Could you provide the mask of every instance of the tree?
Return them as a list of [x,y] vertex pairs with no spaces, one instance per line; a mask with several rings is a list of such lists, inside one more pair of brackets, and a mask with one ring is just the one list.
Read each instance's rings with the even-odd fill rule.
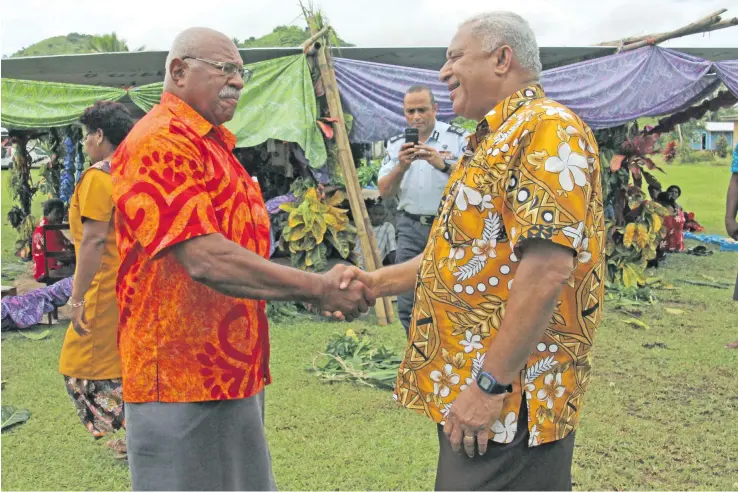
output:
[[[131,51],[128,46],[127,42],[123,39],[118,37],[116,33],[113,32],[108,34],[96,35],[90,40],[90,46],[94,52],[103,53],[126,52]],[[145,46],[141,46],[133,51],[145,51]]]
[[717,155],[721,158],[726,158],[728,155],[728,141],[724,135],[720,135],[715,144],[715,150]]

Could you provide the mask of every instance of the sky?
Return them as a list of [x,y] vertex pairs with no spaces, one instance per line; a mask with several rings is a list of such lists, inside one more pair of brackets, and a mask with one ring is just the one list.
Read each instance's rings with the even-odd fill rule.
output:
[[[514,2],[493,0],[314,0],[315,6],[321,8],[339,35],[347,41],[363,47],[408,46],[446,46],[461,21],[475,14],[490,10],[512,10],[526,18],[536,32],[540,46],[585,46],[628,36],[673,30],[723,8],[734,6],[736,0],[598,0],[519,0]],[[185,8],[185,0],[127,0],[123,2],[92,0],[22,0],[22,8],[10,8],[10,0],[2,0],[1,41],[0,51],[7,56],[44,38],[71,33],[100,34],[114,31],[133,48],[143,45],[152,50],[167,50],[171,41],[179,31],[191,26],[207,26],[241,39],[267,34],[278,25],[305,25],[301,18],[298,0],[219,0],[193,1]],[[694,35],[666,43],[665,47],[738,47],[738,26],[704,35]],[[738,16],[738,6],[725,13],[723,18]]]

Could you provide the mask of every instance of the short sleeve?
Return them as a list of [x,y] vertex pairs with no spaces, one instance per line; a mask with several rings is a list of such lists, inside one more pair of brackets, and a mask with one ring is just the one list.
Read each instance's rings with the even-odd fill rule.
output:
[[78,186],[77,195],[82,219],[88,219],[106,223],[111,221],[114,206],[112,198],[112,182],[111,177],[107,172],[93,168],[89,168],[84,174]]
[[573,250],[579,255],[586,247],[588,213],[593,187],[600,185],[594,171],[597,160],[596,143],[593,136],[580,125],[575,125],[572,117],[572,122],[562,119],[546,119],[540,122],[532,132],[525,133],[520,140],[520,154],[514,158],[505,185],[506,211],[502,218],[516,251],[526,240],[537,239],[547,240]]
[[390,174],[398,164],[398,160],[396,156],[392,156],[391,148],[389,146],[385,153],[382,163],[381,167],[378,174],[378,178],[382,178]]
[[467,140],[468,134],[466,131],[463,136],[460,136],[457,140],[457,158],[461,158],[466,150],[467,146]]
[[196,145],[185,135],[160,131],[131,140],[127,139],[116,153],[112,161],[113,185],[113,197],[122,223],[116,223],[116,227],[126,227],[150,257],[156,256],[168,248],[195,237],[220,232],[213,205],[207,188],[206,177],[207,173],[204,160]]
[[738,173],[738,146],[737,144],[735,148],[734,148],[732,160],[731,171],[733,173]]

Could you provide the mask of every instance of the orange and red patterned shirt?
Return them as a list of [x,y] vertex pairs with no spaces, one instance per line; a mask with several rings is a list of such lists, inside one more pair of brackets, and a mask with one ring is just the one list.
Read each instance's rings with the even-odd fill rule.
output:
[[590,351],[602,314],[605,272],[605,237],[598,151],[592,131],[569,109],[547,98],[540,87],[531,85],[498,104],[479,124],[465,155],[450,178],[420,266],[409,343],[397,378],[395,397],[401,405],[418,411],[442,423],[460,392],[474,382],[483,363],[490,340],[495,337],[505,315],[505,309],[519,262],[519,245],[527,239],[544,239],[576,251],[576,266],[561,295],[544,336],[538,342],[505,401],[501,415],[491,426],[492,440],[506,444],[513,440],[523,396],[528,407],[529,446],[533,446],[563,438],[577,426],[590,371]]
[[112,158],[113,197],[116,209],[115,224],[121,263],[116,288],[120,312],[119,339],[124,397],[126,402],[190,402],[249,397],[261,391],[270,381],[268,328],[264,302],[225,296],[191,279],[170,248],[179,243],[198,236],[216,233],[268,259],[270,241],[269,220],[260,189],[232,154],[237,138],[223,126],[215,127],[177,97],[165,91],[160,104],[137,123]]

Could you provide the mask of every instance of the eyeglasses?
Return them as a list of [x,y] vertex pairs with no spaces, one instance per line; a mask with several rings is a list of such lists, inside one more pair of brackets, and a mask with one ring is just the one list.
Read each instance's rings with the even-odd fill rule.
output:
[[253,76],[253,72],[242,65],[240,65],[230,62],[224,62],[211,60],[190,56],[184,56],[181,60],[192,59],[206,63],[216,68],[221,69],[222,74],[228,77],[233,77],[238,73],[243,81],[245,83],[249,82]]

